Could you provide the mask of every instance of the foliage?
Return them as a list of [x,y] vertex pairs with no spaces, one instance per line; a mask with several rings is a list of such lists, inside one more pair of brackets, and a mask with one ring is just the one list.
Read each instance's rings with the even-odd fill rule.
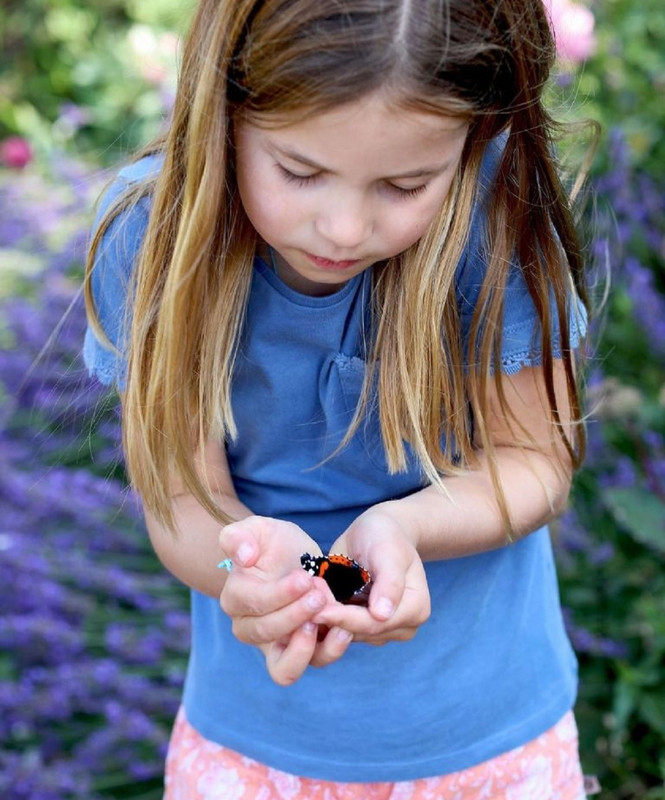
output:
[[11,133],[30,139],[35,147],[43,152],[66,146],[108,163],[135,149],[158,132],[171,105],[174,81],[176,39],[173,31],[185,26],[189,7],[178,0],[59,0],[45,5],[41,0],[10,0],[0,7],[0,30],[4,31],[3,53],[5,57],[0,63],[0,139]]
[[[597,22],[597,50],[577,74],[575,103],[592,118],[599,121],[607,132],[619,126],[628,145],[633,165],[653,175],[662,175],[665,162],[665,144],[662,133],[665,128],[665,105],[661,102],[665,87],[665,21],[660,0],[649,0],[636,4],[628,0],[598,0],[592,5]],[[605,150],[598,162],[598,168],[604,172],[610,165],[610,153]]]
[[[40,0],[12,1],[0,8],[0,29],[6,30],[8,58],[0,68],[0,138],[16,134],[30,146],[6,148],[0,160],[17,168],[0,170],[0,507],[5,524],[0,535],[0,591],[3,607],[0,634],[0,795],[13,800],[159,798],[162,762],[169,726],[179,699],[189,632],[183,590],[165,575],[150,552],[134,500],[127,492],[118,452],[118,422],[112,398],[86,379],[80,356],[84,319],[78,288],[91,204],[106,176],[62,154],[65,149],[107,163],[152,136],[168,113],[173,73],[173,39],[163,37],[179,27],[189,11],[177,0],[56,0],[45,10]],[[600,776],[604,800],[665,800],[665,322],[664,125],[665,25],[659,1],[599,0],[594,4],[596,50],[583,65],[563,64],[551,98],[557,116],[573,120],[588,116],[602,122],[604,133],[589,185],[596,204],[586,217],[593,232],[589,257],[612,270],[611,294],[599,323],[589,374],[589,449],[586,467],[577,478],[571,507],[554,529],[567,626],[581,663],[581,691],[577,708],[584,770]]]
[[589,450],[586,467],[576,481],[571,509],[557,524],[559,572],[570,633],[580,659],[581,685],[577,710],[584,767],[599,776],[608,800],[665,798],[665,520],[665,212],[662,201],[665,179],[662,133],[665,112],[659,99],[663,89],[665,29],[659,3],[650,0],[637,6],[623,0],[606,0],[595,4],[597,49],[583,66],[560,75],[558,109],[563,109],[562,98],[574,96],[567,112],[568,120],[588,116],[601,122],[603,133],[599,153],[593,167],[591,187],[596,203],[590,219],[594,237],[590,250],[597,262],[611,269],[611,293],[596,333],[598,343],[589,377]]
[[82,798],[159,796],[168,731],[178,705],[189,638],[189,622],[184,592],[162,569],[148,547],[137,504],[127,492],[119,459],[119,425],[114,401],[87,378],[79,356],[85,321],[79,286],[89,207],[101,184],[75,164],[60,160],[49,183],[34,173],[0,179],[0,235],[4,300],[0,305],[0,385],[3,395],[0,435],[0,514],[2,518],[0,583],[0,796],[13,800],[60,800]]

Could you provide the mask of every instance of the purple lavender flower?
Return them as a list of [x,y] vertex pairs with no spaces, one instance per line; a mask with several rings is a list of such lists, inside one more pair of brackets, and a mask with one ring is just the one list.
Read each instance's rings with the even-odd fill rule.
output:
[[[20,294],[0,300],[4,349],[0,350],[0,388],[5,399],[0,416],[0,514],[4,520],[0,537],[0,647],[3,653],[0,699],[0,796],[20,800],[95,800],[108,795],[112,781],[130,786],[137,781],[156,780],[161,773],[170,725],[180,700],[189,632],[185,593],[156,562],[141,521],[140,507],[122,479],[117,408],[107,390],[88,379],[80,357],[85,321],[80,285],[92,194],[98,179],[64,160],[59,167],[59,191],[36,190],[35,176],[19,175],[21,185],[0,183],[0,248],[35,254],[42,260],[40,274],[16,276]],[[100,720],[114,720],[114,726],[100,724]],[[70,222],[78,214],[78,228]]]
[[631,154],[624,135],[619,129],[612,129],[608,138],[608,160],[611,168],[595,178],[593,192],[607,203],[602,231],[603,216],[594,220],[600,228],[592,249],[596,257],[604,257],[609,242],[611,263],[618,290],[624,290],[632,301],[636,322],[645,329],[651,349],[661,360],[665,355],[665,298],[655,279],[656,272],[665,255],[665,210],[662,202],[663,188],[654,177],[636,171],[631,162]]

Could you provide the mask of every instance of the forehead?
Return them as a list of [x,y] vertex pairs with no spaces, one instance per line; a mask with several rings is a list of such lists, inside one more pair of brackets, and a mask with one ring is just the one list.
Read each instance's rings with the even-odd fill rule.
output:
[[468,119],[462,116],[420,110],[394,101],[382,94],[377,93],[349,103],[295,120],[275,117],[243,120],[238,125],[240,146],[258,146],[278,151],[279,154],[299,155],[322,164],[331,163],[337,168],[348,162],[376,171],[406,164],[416,166],[433,158],[442,163],[448,158],[456,158],[461,152],[468,129]]

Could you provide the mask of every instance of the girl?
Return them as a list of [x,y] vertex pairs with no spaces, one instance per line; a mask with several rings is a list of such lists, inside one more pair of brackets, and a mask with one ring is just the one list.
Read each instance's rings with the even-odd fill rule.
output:
[[[84,351],[91,372],[121,389],[127,466],[143,501],[150,538],[163,564],[192,589],[193,642],[184,695],[167,758],[166,798],[582,798],[573,715],[576,662],[563,629],[547,523],[563,506],[583,448],[574,357],[582,336],[586,306],[580,249],[553,162],[549,122],[540,100],[554,54],[544,7],[527,0],[201,0],[184,54],[171,131],[118,176],[105,198],[92,244],[86,287],[90,325]],[[300,568],[304,552],[316,574],[320,554],[341,554],[360,563],[372,576],[367,606],[337,602],[325,580]]]

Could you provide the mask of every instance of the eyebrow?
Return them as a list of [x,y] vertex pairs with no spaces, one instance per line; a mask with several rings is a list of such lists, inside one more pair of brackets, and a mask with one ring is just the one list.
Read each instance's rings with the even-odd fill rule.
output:
[[[415,178],[433,177],[442,173],[450,166],[450,162],[446,162],[440,165],[426,166],[398,174],[384,176],[383,180],[395,180]],[[280,147],[275,145],[274,148],[277,153],[284,157],[297,161],[302,164],[311,168],[325,172],[333,172],[329,168],[289,148]]]

